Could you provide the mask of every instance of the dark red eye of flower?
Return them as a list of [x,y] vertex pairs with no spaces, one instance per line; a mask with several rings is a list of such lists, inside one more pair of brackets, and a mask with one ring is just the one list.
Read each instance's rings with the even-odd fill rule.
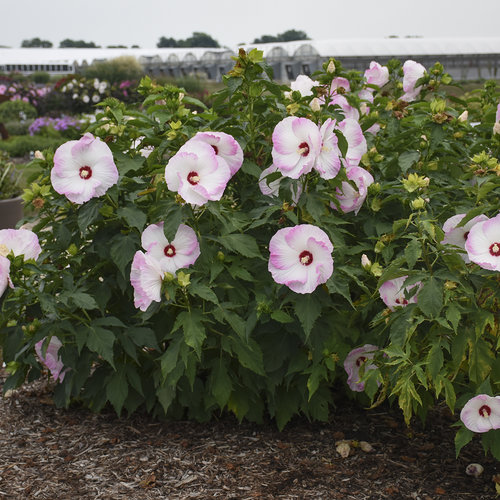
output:
[[492,256],[499,257],[500,255],[500,242],[495,242],[489,247],[489,251]]
[[165,256],[170,257],[174,257],[176,254],[176,250],[174,246],[170,244],[169,244],[164,248],[164,252]]
[[310,150],[309,146],[306,142],[302,142],[299,146],[299,152],[302,156],[306,156],[308,155]]
[[83,179],[87,180],[87,179],[91,178],[92,174],[92,170],[90,166],[82,166],[79,170],[79,176]]
[[469,236],[469,231],[467,231],[466,233],[465,231],[463,238],[464,236],[464,240],[467,240],[468,234]]
[[188,182],[192,185],[196,185],[199,183],[200,179],[200,178],[197,172],[192,171],[192,172],[189,173],[187,177]]
[[313,261],[313,257],[312,253],[306,250],[305,250],[300,253],[299,258],[301,264],[306,266],[310,265]]
[[212,147],[216,155],[218,154],[218,147],[214,145],[212,145]]
[[356,359],[356,366],[360,367],[362,364],[366,362],[367,358],[365,356],[361,356]]
[[403,305],[408,305],[408,300],[404,298],[400,299],[401,298],[398,298],[395,300],[396,304]]
[[484,405],[479,408],[479,415],[485,418],[489,417],[491,414],[491,409],[489,406],[485,405]]

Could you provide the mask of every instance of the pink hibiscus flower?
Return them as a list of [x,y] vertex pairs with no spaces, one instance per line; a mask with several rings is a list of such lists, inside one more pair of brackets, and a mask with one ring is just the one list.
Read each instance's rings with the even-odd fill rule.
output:
[[[343,181],[340,188],[337,188],[335,195],[340,205],[341,210],[345,213],[354,212],[356,216],[368,195],[368,186],[374,182],[373,176],[367,171],[361,167],[352,167],[347,169],[347,178],[355,184],[356,188],[352,186],[349,182]],[[337,209],[336,204],[332,202],[330,206],[334,209]]]
[[[67,370],[64,370],[64,365],[58,353],[62,345],[61,341],[57,337],[53,336],[47,345],[46,341],[46,337],[35,344],[35,351],[40,361],[50,372],[55,382],[62,382],[66,374]],[[43,347],[45,343],[46,347]]]
[[164,274],[158,262],[154,257],[145,254],[141,251],[137,251],[134,256],[131,268],[130,280],[134,290],[134,306],[145,312],[153,301],[160,302],[161,298],[161,287]]
[[489,270],[500,271],[500,212],[496,217],[477,223],[471,227],[466,241],[465,246],[469,259],[483,268]]
[[366,82],[371,85],[375,85],[379,87],[383,87],[389,80],[389,71],[387,67],[381,65],[375,61],[371,61],[369,69],[365,70],[364,75]]
[[406,297],[414,287],[421,288],[421,282],[410,285],[403,288],[404,283],[408,276],[403,276],[384,282],[379,288],[379,293],[381,298],[388,308],[393,311],[398,307],[404,307],[409,304],[417,302],[418,291],[409,298]]
[[87,132],[80,140],[67,141],[57,149],[54,156],[54,166],[51,171],[51,180],[54,190],[60,194],[64,195],[71,201],[78,204],[83,204],[92,198],[104,195],[106,191],[118,181],[118,171],[114,162],[112,152],[104,142]]
[[205,204],[210,200],[215,201],[220,200],[231,176],[231,171],[226,161],[215,153],[215,151],[211,145],[201,140],[195,140],[185,144],[169,161],[165,169],[165,179],[169,189],[178,193],[186,202],[200,206]]
[[194,264],[200,254],[199,244],[194,230],[186,225],[180,224],[172,243],[168,241],[163,232],[164,222],[157,224],[149,225],[143,232],[141,238],[141,243],[147,255],[152,257],[158,262],[163,273],[168,272],[175,275],[176,271],[182,268],[186,268]]
[[460,418],[466,427],[473,432],[481,433],[500,428],[500,399],[496,397],[492,397],[485,394],[480,394],[469,400],[464,406],[460,414]]
[[424,76],[426,70],[424,66],[412,60],[407,60],[403,65],[403,89],[405,93],[401,98],[403,100],[407,102],[414,101],[418,96],[422,88],[421,86],[415,87],[417,81]]
[[367,364],[368,360],[372,360],[378,348],[376,345],[366,344],[364,346],[351,350],[344,360],[344,368],[348,375],[347,384],[352,391],[361,392],[364,390],[365,386],[364,382],[360,382],[360,370],[363,365],[364,367],[364,372],[378,368],[373,364]]
[[275,282],[286,285],[294,292],[304,294],[313,292],[317,286],[327,281],[333,272],[333,260],[332,256],[333,246],[326,233],[318,227],[307,224],[303,224],[278,230],[269,243],[270,256],[268,267]]
[[0,232],[0,255],[7,256],[12,251],[15,256],[23,255],[25,260],[33,259],[36,260],[41,252],[41,248],[36,234],[30,230],[24,229],[2,229]]

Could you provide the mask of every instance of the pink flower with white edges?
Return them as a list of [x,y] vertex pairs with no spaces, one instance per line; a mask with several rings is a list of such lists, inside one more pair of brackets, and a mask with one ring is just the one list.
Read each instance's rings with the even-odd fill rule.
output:
[[30,230],[24,229],[2,229],[0,232],[0,255],[7,256],[12,251],[15,256],[23,255],[25,260],[33,259],[36,260],[41,252],[41,249],[37,235]]
[[200,207],[211,200],[216,201],[220,200],[231,176],[231,171],[226,161],[215,153],[211,145],[201,140],[191,141],[178,151],[168,162],[165,169],[165,178],[169,190],[176,192],[187,202]]
[[[463,227],[457,227],[460,222],[465,216],[467,214],[458,214],[447,219],[443,225],[443,229],[445,236],[441,243],[446,244],[450,244],[461,248],[465,251],[465,244],[471,228],[477,223],[489,220],[485,215],[480,215],[470,220]],[[460,255],[466,263],[471,262],[467,254],[464,253]]]
[[332,179],[336,177],[341,167],[341,161],[340,159],[341,153],[338,147],[338,139],[335,133],[336,125],[336,121],[329,118],[323,124],[320,129],[320,133],[322,138],[322,142],[321,149],[314,166],[314,169],[318,171],[320,175],[323,179]]
[[496,122],[500,122],[500,102],[497,106],[496,116],[495,120]]
[[469,400],[464,406],[460,414],[460,418],[466,427],[470,430],[477,433],[483,433],[491,430],[500,428],[500,400],[498,397],[494,397],[484,394],[480,394]]
[[407,102],[414,101],[418,96],[422,88],[421,86],[415,87],[417,81],[424,76],[426,70],[424,66],[412,60],[407,60],[403,65],[403,89],[405,93],[401,98],[403,100]]
[[421,288],[421,282],[410,285],[403,288],[404,283],[408,276],[403,276],[384,282],[379,288],[379,293],[381,298],[388,308],[393,312],[398,307],[404,307],[411,303],[416,303],[417,299],[418,291],[409,298],[405,296],[415,287]]
[[318,285],[326,282],[333,273],[333,260],[332,256],[333,246],[326,233],[318,227],[307,224],[303,224],[278,230],[276,234],[271,238],[269,245],[270,255],[268,267],[275,282],[288,286],[292,291],[302,294],[312,293]]
[[500,134],[500,102],[497,107],[495,122],[493,128],[493,134]]
[[359,120],[359,112],[357,109],[350,105],[347,99],[344,95],[335,93],[333,93],[330,99],[329,105],[336,105],[340,107],[343,113],[345,119]]
[[372,360],[378,348],[376,345],[366,344],[364,346],[351,350],[344,360],[344,368],[348,375],[347,384],[352,391],[361,392],[364,390],[365,386],[364,382],[360,382],[360,370],[363,365],[364,367],[364,372],[378,368],[373,364],[367,364],[368,360]]
[[[337,188],[335,196],[339,203],[341,210],[345,213],[354,212],[356,216],[365,201],[368,191],[368,186],[374,182],[373,176],[367,171],[361,167],[352,167],[347,169],[347,178],[355,184],[356,188],[352,186],[349,182],[343,181],[340,188]],[[332,209],[337,209],[336,204],[332,202],[330,205]]]
[[191,139],[185,143],[181,150],[185,150],[189,151],[189,144],[193,141],[200,141],[205,142],[211,146],[217,156],[225,160],[230,170],[232,176],[239,170],[243,162],[243,152],[241,147],[237,141],[230,135],[223,132],[199,132]]
[[299,91],[303,97],[313,95],[312,88],[319,85],[319,82],[312,80],[309,76],[305,75],[299,75],[294,82],[291,82],[290,87],[293,91]]
[[374,85],[379,87],[383,87],[389,80],[389,71],[387,67],[379,64],[378,62],[372,61],[370,64],[369,69],[365,70],[364,75],[367,84]]
[[10,260],[4,256],[0,255],[0,297],[1,297],[9,285],[13,289],[13,285],[10,279],[9,273],[10,269]]
[[477,264],[482,268],[495,271],[500,271],[500,212],[496,217],[477,223],[471,227],[466,241],[465,246],[470,261]]
[[46,342],[46,337],[35,344],[35,351],[40,361],[50,372],[55,382],[62,382],[67,371],[68,370],[64,370],[64,365],[58,353],[62,345],[61,341],[53,335],[45,349],[44,345]]
[[[266,196],[275,197],[279,197],[279,189],[281,178],[276,179],[270,182],[265,178],[273,173],[278,171],[277,167],[273,163],[271,166],[263,170],[259,178],[259,188],[262,194]],[[302,187],[299,183],[294,190],[292,188],[292,200],[296,205],[302,193]]]
[[99,197],[105,194],[110,187],[117,183],[119,177],[117,168],[114,162],[112,153],[107,144],[87,132],[80,140],[69,141],[61,145],[56,151],[54,157],[54,166],[51,171],[51,180],[54,190],[60,194],[64,195],[71,201],[78,204],[82,204],[94,197]]
[[346,168],[359,165],[362,157],[367,151],[367,143],[360,125],[356,120],[347,118],[340,122],[338,126],[339,130],[342,132],[348,143],[348,149],[344,161]]
[[141,238],[142,247],[146,250],[146,254],[154,258],[159,264],[161,269],[164,273],[168,272],[175,275],[176,271],[182,268],[186,268],[194,264],[200,254],[199,244],[195,233],[193,229],[186,225],[180,224],[173,240],[170,243],[165,236],[163,231],[164,223],[148,225],[143,232]]
[[161,288],[164,275],[159,263],[155,258],[150,255],[145,254],[141,251],[137,251],[134,256],[131,267],[130,280],[134,290],[134,306],[145,312],[153,301],[160,302],[161,298]]
[[284,176],[296,179],[312,170],[321,148],[321,136],[318,127],[309,119],[290,116],[285,118],[276,125],[272,135],[273,146],[272,153],[273,162],[276,167]]

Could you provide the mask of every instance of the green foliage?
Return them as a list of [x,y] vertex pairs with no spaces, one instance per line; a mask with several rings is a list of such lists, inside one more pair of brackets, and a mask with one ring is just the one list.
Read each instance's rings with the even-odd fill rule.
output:
[[97,45],[93,42],[88,42],[81,40],[64,39],[60,42],[59,47],[60,48],[98,48],[101,47]]
[[120,56],[107,61],[96,62],[86,68],[83,73],[86,78],[97,78],[100,80],[105,80],[113,84],[118,84],[125,80],[139,80],[143,75],[143,71],[142,67],[135,57],[131,56]]
[[[42,201],[35,228],[44,251],[36,263],[12,258],[10,274],[15,286],[1,297],[0,338],[4,359],[12,368],[6,387],[14,387],[41,371],[32,347],[45,337],[57,336],[63,345],[59,354],[68,371],[56,390],[56,404],[66,406],[74,399],[98,412],[108,403],[119,413],[143,409],[155,416],[204,420],[228,410],[238,418],[261,422],[269,414],[281,429],[296,414],[325,421],[340,392],[348,390],[343,362],[352,349],[369,343],[379,347],[372,364],[359,372],[367,391],[354,394],[363,404],[388,402],[399,407],[408,423],[415,414],[424,419],[430,406],[441,399],[454,411],[481,391],[494,395],[500,391],[498,348],[500,316],[498,274],[462,260],[463,250],[443,243],[443,223],[454,214],[467,214],[462,223],[481,213],[494,217],[500,209],[499,136],[492,133],[499,92],[491,86],[451,103],[441,87],[450,80],[439,65],[429,69],[418,100],[402,102],[401,63],[389,62],[391,81],[383,90],[373,89],[373,103],[362,103],[358,93],[365,85],[359,72],[344,72],[340,61],[325,62],[324,70],[315,74],[317,96],[305,96],[273,81],[271,68],[263,61],[261,50],[241,51],[210,108],[174,86],[143,78],[138,89],[144,102],[138,108],[107,97],[89,131],[106,141],[112,151],[120,177],[106,195],[77,206],[54,192],[49,181],[54,155],[33,161],[40,177],[24,194],[25,202]],[[347,178],[344,166],[336,178],[325,181],[315,170],[298,180],[283,178],[278,197],[263,197],[258,185],[259,174],[272,164],[272,135],[277,123],[293,114],[319,123],[344,117],[338,106],[324,104],[313,110],[310,99],[330,94],[333,77],[350,78],[351,90],[343,95],[360,114],[360,125],[366,131],[376,122],[382,127],[377,134],[365,133],[369,149],[360,162],[375,179],[358,214],[333,208],[336,190]],[[220,201],[193,208],[168,189],[162,176],[167,162],[197,131],[223,131],[234,136],[244,150],[244,164],[229,183]],[[202,251],[195,265],[163,280],[161,299],[143,312],[136,308],[129,275],[133,256],[141,247],[141,234],[145,226],[162,221],[169,240],[182,222],[195,230]],[[334,271],[329,281],[304,296],[274,282],[268,270],[269,242],[278,229],[304,223],[320,226],[333,242]],[[383,282],[403,275],[410,289],[406,307],[386,308],[378,293]],[[499,440],[497,431],[485,434],[482,444],[498,457]],[[456,440],[457,450],[470,441],[471,434],[461,427]],[[290,187],[299,183],[304,192],[297,201],[291,200]],[[338,147],[345,152],[348,143],[339,132]],[[470,121],[458,119],[467,108]]]
[[273,35],[263,35],[260,37],[254,39],[252,43],[260,43],[283,42],[303,40],[308,40],[310,39],[307,34],[303,31],[292,29],[284,32],[275,36]]
[[29,40],[23,40],[21,46],[23,48],[50,48],[53,46],[52,42],[35,37]]
[[59,137],[48,137],[37,135],[32,136],[28,135],[23,135],[21,136],[11,136],[9,139],[0,141],[0,151],[5,151],[12,157],[24,157],[37,150],[44,150],[48,148],[55,149],[67,140],[61,136]]
[[167,38],[162,36],[157,44],[157,48],[178,47],[191,47],[214,48],[219,48],[220,46],[218,42],[209,35],[205,33],[201,32],[193,32],[191,36],[184,40],[176,40],[172,38]]
[[15,121],[21,121],[35,118],[37,114],[35,107],[28,103],[21,100],[13,100],[11,101],[7,101],[0,103],[0,122]]

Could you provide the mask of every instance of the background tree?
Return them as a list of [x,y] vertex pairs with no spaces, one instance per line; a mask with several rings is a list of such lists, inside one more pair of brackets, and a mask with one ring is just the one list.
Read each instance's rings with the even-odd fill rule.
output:
[[41,40],[41,39],[37,37],[29,40],[23,40],[21,46],[23,48],[50,48],[53,46],[52,42],[51,42],[47,40]]
[[121,56],[110,60],[97,62],[87,67],[83,73],[86,78],[96,78],[108,81],[112,84],[116,84],[126,80],[138,80],[143,76],[144,72],[142,67],[135,57],[131,56]]
[[184,40],[176,40],[173,38],[167,38],[162,36],[157,44],[157,48],[174,47],[208,47],[219,48],[220,46],[218,42],[208,34],[201,32],[193,32],[191,36]]
[[263,43],[280,42],[284,42],[302,40],[308,40],[310,39],[306,33],[303,31],[292,29],[284,32],[276,36],[270,35],[263,35],[259,38],[255,38],[252,43]]
[[99,48],[101,47],[97,45],[93,42],[86,42],[82,40],[77,40],[65,39],[59,43],[59,48]]

